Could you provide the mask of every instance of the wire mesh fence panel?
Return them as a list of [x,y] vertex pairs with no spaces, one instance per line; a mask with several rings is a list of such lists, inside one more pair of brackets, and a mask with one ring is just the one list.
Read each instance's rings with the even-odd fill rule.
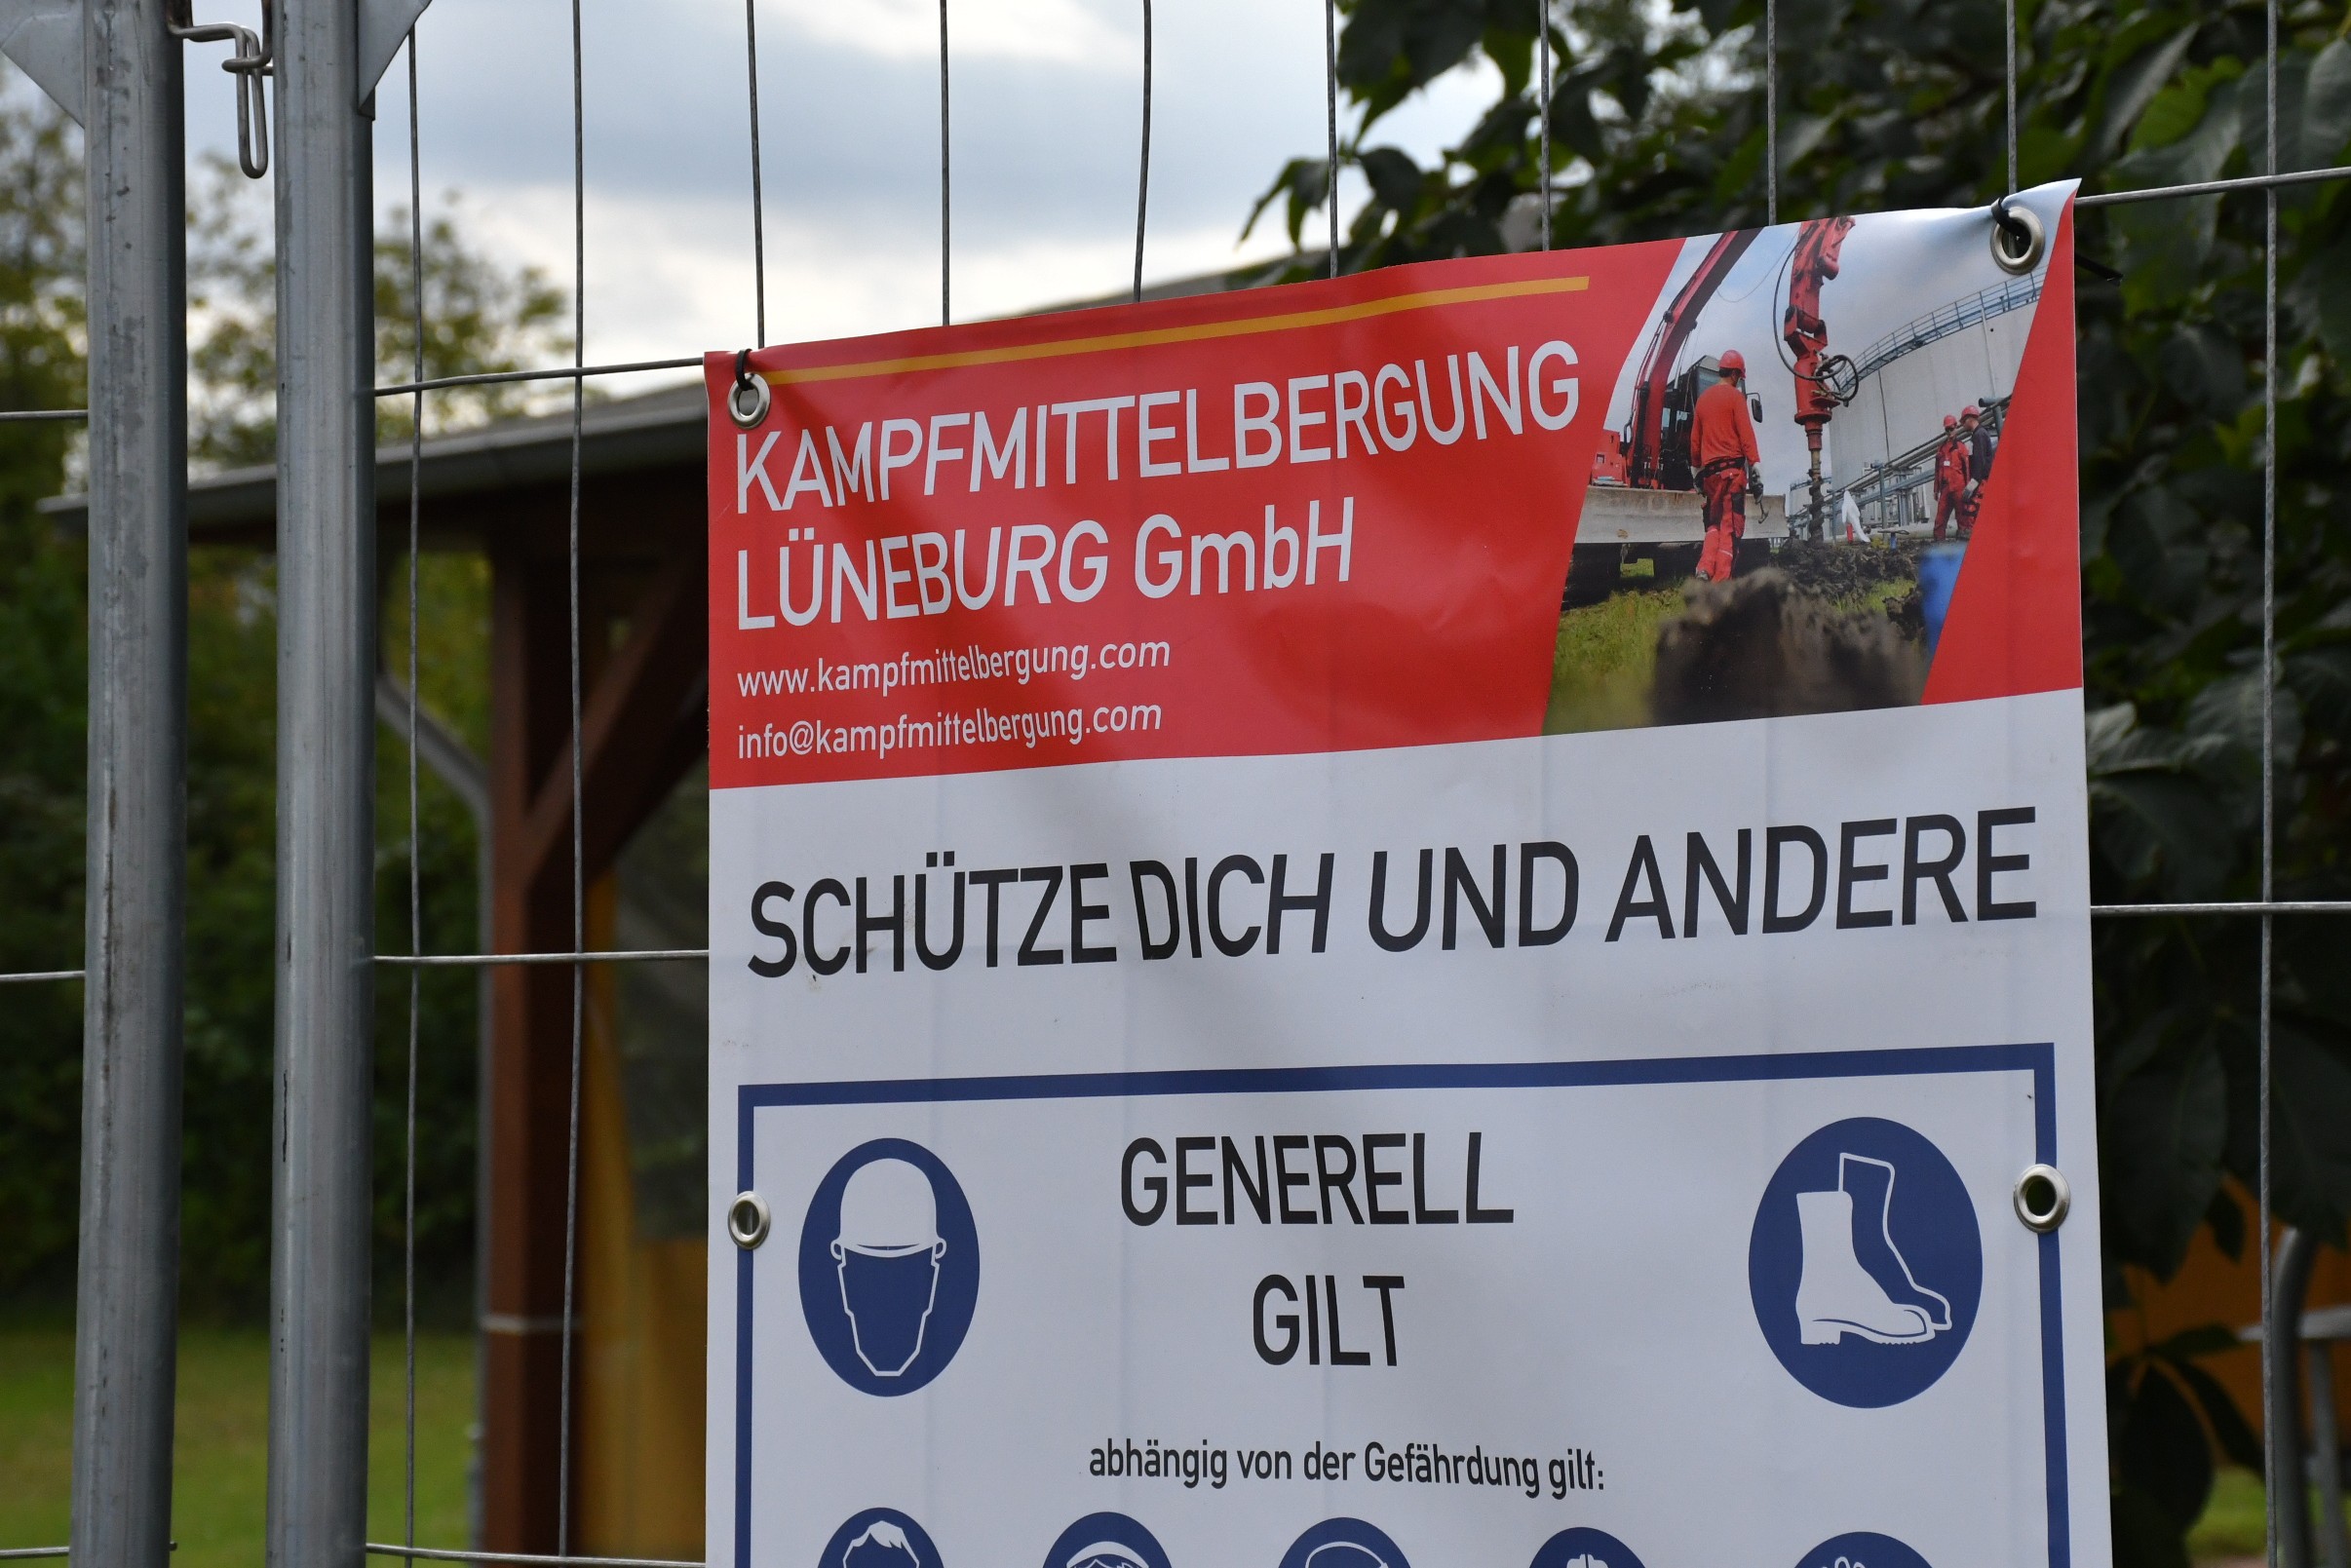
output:
[[[409,281],[417,331],[408,380],[374,385],[374,398],[409,402],[407,536],[403,602],[405,624],[406,953],[377,953],[376,965],[408,977],[402,1123],[402,1318],[405,1362],[403,1540],[366,1548],[376,1557],[593,1568],[679,1568],[673,1559],[571,1555],[580,1232],[583,1074],[588,1023],[587,971],[592,965],[707,962],[707,947],[591,950],[585,728],[588,724],[582,536],[588,386],[598,378],[701,367],[700,355],[588,364],[588,182],[582,3],[569,8],[572,360],[570,365],[428,377],[416,31],[407,32]],[[564,1158],[555,1553],[474,1552],[416,1541],[416,1449],[418,1059],[444,1045],[422,1034],[418,977],[428,969],[565,968],[570,977]],[[419,774],[421,700],[419,558],[424,547],[424,426],[428,398],[456,388],[567,382],[569,422],[564,540],[568,799],[569,943],[562,951],[426,953]],[[2271,1298],[2272,946],[2277,918],[2351,914],[2351,901],[2277,897],[2277,486],[2280,192],[2351,178],[2351,166],[2297,170],[2279,167],[2280,5],[2266,0],[2262,90],[2265,132],[2262,173],[2079,195],[2082,210],[2255,193],[2262,199],[2262,336],[2259,847],[2257,899],[2095,905],[2092,915],[2108,919],[2220,917],[2257,921],[2258,1249],[2262,1324],[2276,1325],[2281,1304]],[[762,202],[756,0],[746,0],[744,38],[750,138],[752,315],[756,344],[767,342],[767,223]],[[1337,0],[1324,0],[1326,268],[1335,277],[1342,266],[1340,34]],[[939,0],[939,318],[952,321],[953,200],[949,6]],[[1780,6],[1767,0],[1763,27],[1764,171],[1766,219],[1778,222],[1783,185]],[[1540,245],[1551,248],[1554,210],[1554,8],[1537,7]],[[1141,149],[1136,176],[1133,296],[1141,299],[1150,184],[1150,0],[1144,0]],[[2015,0],[2003,0],[2005,190],[2019,190],[2020,43]],[[2264,1432],[2281,1420],[2278,1355],[2265,1348],[2262,1366]],[[82,968],[0,974],[0,984],[64,983],[86,977]],[[0,410],[5,421],[81,420],[82,410]],[[2276,1545],[2281,1476],[2266,1474],[2270,1540]],[[64,1555],[65,1547],[0,1549],[0,1557]]]

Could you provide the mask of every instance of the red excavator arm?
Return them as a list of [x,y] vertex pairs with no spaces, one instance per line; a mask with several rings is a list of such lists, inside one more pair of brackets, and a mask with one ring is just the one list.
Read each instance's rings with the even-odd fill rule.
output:
[[1820,309],[1823,286],[1838,277],[1842,241],[1855,222],[1849,215],[1805,222],[1792,255],[1789,270],[1789,295],[1782,334],[1795,360],[1797,422],[1812,430],[1827,422],[1841,400],[1824,383],[1820,368],[1830,334]]
[[1842,241],[1855,223],[1849,215],[1808,221],[1803,225],[1789,263],[1788,303],[1783,320],[1783,337],[1794,360],[1795,420],[1805,431],[1808,452],[1813,533],[1820,537],[1823,492],[1821,463],[1823,428],[1853,390],[1850,384],[1851,362],[1827,355],[1829,330],[1821,310],[1822,287],[1839,274]]
[[1628,427],[1622,439],[1626,472],[1623,481],[1638,488],[1661,487],[1662,429],[1667,396],[1677,359],[1695,326],[1699,315],[1760,231],[1745,230],[1720,235],[1664,313],[1651,339],[1636,384]]

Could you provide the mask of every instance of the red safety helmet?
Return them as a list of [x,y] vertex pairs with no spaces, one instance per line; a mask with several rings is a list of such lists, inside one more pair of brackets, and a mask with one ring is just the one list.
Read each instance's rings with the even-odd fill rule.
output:
[[1943,425],[1946,430],[1955,429],[1960,421],[1953,415],[1946,414],[1943,419]]
[[1961,416],[1964,419],[1981,419],[1981,410],[1977,405],[1971,404],[1963,408]]
[[1719,368],[1723,373],[1744,375],[1747,367],[1743,355],[1735,349],[1724,352],[1719,359]]

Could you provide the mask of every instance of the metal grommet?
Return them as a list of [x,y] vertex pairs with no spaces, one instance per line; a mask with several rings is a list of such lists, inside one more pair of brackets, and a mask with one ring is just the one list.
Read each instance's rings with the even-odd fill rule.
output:
[[740,375],[727,394],[726,402],[730,416],[737,425],[746,430],[756,428],[770,412],[772,399],[769,385],[763,377],[746,374]]
[[1990,245],[1994,262],[2009,274],[2022,275],[2031,272],[2042,260],[2047,247],[2046,231],[2040,219],[2027,207],[2012,206],[2004,196],[1992,208],[1993,224]]
[[2049,1234],[2062,1224],[2070,1208],[2071,1197],[2069,1184],[2061,1171],[2047,1164],[2034,1164],[2023,1170],[2018,1178],[2013,1191],[2014,1209],[2020,1221],[2028,1229],[2038,1234]]
[[757,1248],[768,1236],[771,1225],[771,1215],[767,1204],[755,1192],[744,1191],[735,1197],[727,1209],[727,1228],[730,1237],[739,1247],[748,1250]]

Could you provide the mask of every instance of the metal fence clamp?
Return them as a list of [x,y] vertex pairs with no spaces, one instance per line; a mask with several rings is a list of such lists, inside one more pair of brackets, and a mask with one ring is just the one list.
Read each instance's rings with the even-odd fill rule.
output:
[[269,141],[267,96],[261,78],[271,74],[274,56],[274,12],[269,0],[263,2],[261,34],[235,23],[194,23],[189,0],[172,0],[169,26],[170,35],[183,42],[231,42],[236,46],[230,58],[222,62],[222,69],[237,78],[239,167],[249,179],[264,178],[269,167]]

